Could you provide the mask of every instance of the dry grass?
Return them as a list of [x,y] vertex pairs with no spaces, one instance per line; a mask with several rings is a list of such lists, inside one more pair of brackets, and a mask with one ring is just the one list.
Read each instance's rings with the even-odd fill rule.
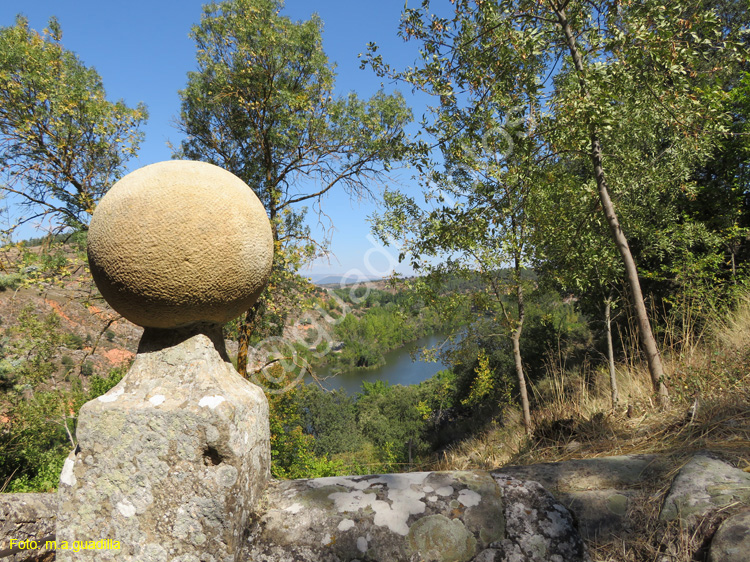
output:
[[[548,377],[531,388],[536,406],[533,412],[534,432],[526,437],[517,415],[505,425],[494,424],[479,435],[451,447],[433,464],[437,470],[492,469],[509,464],[526,464],[628,454],[661,454],[675,472],[698,450],[711,450],[741,469],[750,465],[750,299],[744,298],[735,312],[709,323],[700,338],[690,338],[681,333],[670,338],[665,356],[665,365],[670,375],[671,405],[662,411],[656,407],[647,369],[633,360],[638,354],[631,350],[616,369],[621,401],[614,409],[611,404],[608,374],[605,369],[585,365],[575,370],[566,369],[563,361],[548,365]],[[629,516],[638,533],[589,545],[593,560],[600,562],[687,562],[705,559],[705,547],[718,525],[732,510],[705,519],[697,528],[688,529],[658,521],[658,514],[673,473],[644,486],[638,500],[633,502]]]

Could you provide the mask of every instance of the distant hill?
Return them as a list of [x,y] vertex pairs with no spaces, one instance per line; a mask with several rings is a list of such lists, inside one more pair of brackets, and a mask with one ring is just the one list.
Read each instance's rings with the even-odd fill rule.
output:
[[362,278],[356,275],[326,274],[311,274],[306,276],[316,285],[321,286],[342,286],[364,282],[379,281],[381,278],[373,277]]

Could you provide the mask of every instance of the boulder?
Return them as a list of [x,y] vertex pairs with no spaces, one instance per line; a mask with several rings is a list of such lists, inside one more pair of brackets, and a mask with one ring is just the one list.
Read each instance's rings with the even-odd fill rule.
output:
[[537,482],[519,480],[510,476],[494,473],[494,478],[500,487],[504,505],[504,515],[506,523],[506,538],[494,544],[478,558],[476,562],[566,562],[590,560],[572,514]]
[[709,562],[746,562],[750,561],[750,510],[747,510],[730,517],[723,522],[715,534],[711,542],[709,553]]
[[268,506],[251,528],[248,543],[244,548],[242,560],[257,562],[299,562],[390,561],[460,562],[477,561],[570,562],[586,560],[584,547],[569,512],[536,483],[519,481],[510,477],[493,477],[483,472],[425,472],[415,473],[326,478],[278,482],[269,487],[264,503]]
[[559,501],[576,515],[582,537],[588,540],[605,539],[632,531],[628,510],[633,500],[638,494],[643,480],[663,472],[663,464],[657,455],[623,455],[621,456],[571,460],[554,463],[542,463],[530,465],[504,467],[499,472],[521,479],[537,481]]
[[689,527],[694,527],[700,519],[722,508],[739,502],[750,506],[750,475],[712,456],[708,453],[702,452],[692,457],[678,472],[663,503],[660,515],[662,521],[680,520]]

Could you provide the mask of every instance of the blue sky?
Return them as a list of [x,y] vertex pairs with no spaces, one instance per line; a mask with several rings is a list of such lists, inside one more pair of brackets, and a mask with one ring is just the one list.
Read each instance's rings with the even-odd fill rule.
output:
[[[131,106],[143,101],[148,107],[150,118],[144,129],[146,136],[137,160],[131,161],[129,170],[171,158],[168,140],[177,145],[182,137],[172,124],[179,111],[178,91],[185,86],[187,72],[195,68],[195,47],[188,34],[192,25],[199,21],[203,0],[131,0],[127,2],[80,0],[28,0],[17,2],[6,0],[0,4],[0,27],[13,25],[17,13],[25,14],[33,29],[42,30],[52,15],[57,16],[63,31],[62,45],[76,53],[87,66],[92,66],[101,74],[109,100],[123,99]],[[371,70],[360,70],[357,55],[364,52],[369,41],[377,42],[384,59],[400,69],[414,62],[418,45],[404,42],[396,35],[404,0],[287,0],[283,13],[295,20],[307,19],[316,11],[324,22],[324,47],[329,59],[337,64],[336,93],[343,94],[353,91],[367,98],[383,86],[387,92],[398,88],[392,84],[384,83]],[[357,269],[369,277],[387,274],[395,263],[396,249],[374,246],[367,217],[377,210],[373,202],[353,202],[338,191],[323,200],[323,209],[333,219],[334,229],[331,250],[335,255],[329,262],[319,261],[303,272],[309,274],[344,273]],[[408,88],[399,87],[419,117],[424,107]],[[393,184],[412,185],[410,170],[393,173]],[[310,220],[311,227],[316,228],[317,221]],[[401,272],[409,272],[403,267],[396,267]]]

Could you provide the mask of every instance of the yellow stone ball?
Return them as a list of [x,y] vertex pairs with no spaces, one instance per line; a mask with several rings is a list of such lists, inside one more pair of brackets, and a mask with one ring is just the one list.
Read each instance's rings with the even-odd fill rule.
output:
[[220,324],[231,320],[253,305],[269,280],[273,256],[273,242],[271,226],[263,206],[250,187],[228,171],[208,163],[176,160],[152,164],[126,175],[107,192],[95,210],[88,231],[88,256],[92,275],[101,294],[116,311],[135,324],[155,328],[179,328],[202,322]]

